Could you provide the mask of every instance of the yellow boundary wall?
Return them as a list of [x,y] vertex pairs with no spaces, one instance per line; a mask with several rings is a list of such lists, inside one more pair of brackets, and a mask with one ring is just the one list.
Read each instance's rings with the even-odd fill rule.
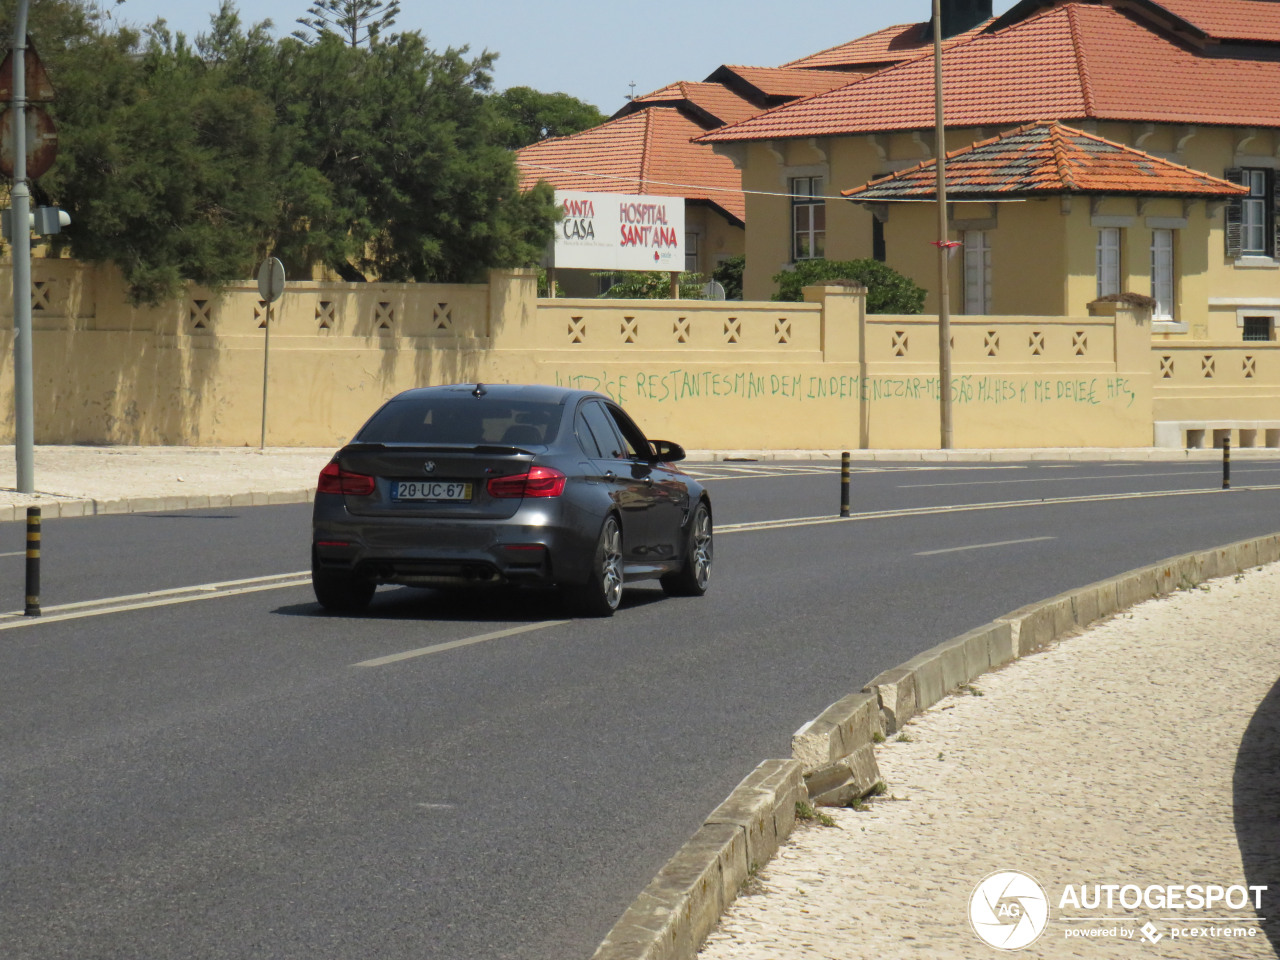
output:
[[[273,309],[267,442],[276,445],[334,445],[345,441],[383,400],[409,387],[453,381],[538,382],[598,389],[622,401],[650,433],[699,449],[907,449],[939,446],[937,320],[928,316],[866,315],[860,287],[810,287],[805,303],[666,301],[538,300],[532,271],[492,271],[487,285],[292,283]],[[1112,315],[1081,317],[953,317],[953,399],[957,448],[1150,446],[1158,421],[1276,422],[1256,432],[1257,445],[1280,439],[1280,359],[1274,344],[1153,342],[1146,313],[1119,304]],[[130,308],[118,276],[110,267],[37,259],[32,267],[37,443],[257,445],[260,428],[265,309],[252,282],[233,286],[217,298],[195,287],[183,299],[155,308]],[[0,439],[12,439],[12,327],[0,334]],[[12,313],[7,281],[0,283],[3,311]]]

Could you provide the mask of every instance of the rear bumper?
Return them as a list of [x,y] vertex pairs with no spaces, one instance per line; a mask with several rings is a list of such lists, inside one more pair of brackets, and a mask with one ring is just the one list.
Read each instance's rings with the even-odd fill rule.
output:
[[425,520],[354,516],[347,512],[342,496],[317,496],[313,524],[313,561],[318,569],[348,573],[375,583],[430,587],[517,584],[552,585],[586,580],[593,540],[586,550],[575,525],[561,518],[563,503],[548,507],[547,502],[527,501],[506,520]]

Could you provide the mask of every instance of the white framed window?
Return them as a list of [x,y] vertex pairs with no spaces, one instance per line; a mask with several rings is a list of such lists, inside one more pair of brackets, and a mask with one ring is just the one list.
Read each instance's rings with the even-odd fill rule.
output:
[[971,315],[987,315],[991,314],[992,265],[990,245],[987,231],[966,231],[962,234],[964,273],[964,313]]
[[1269,212],[1268,181],[1268,171],[1261,169],[1243,169],[1244,186],[1249,188],[1249,194],[1242,199],[1241,218],[1241,253],[1245,256],[1270,256],[1267,240],[1268,228],[1270,224]]
[[1152,229],[1151,258],[1152,296],[1156,301],[1154,320],[1174,320],[1175,288],[1175,231],[1171,229]]
[[1099,229],[1096,248],[1096,295],[1098,298],[1121,293],[1121,246],[1122,230],[1117,227],[1104,227]]
[[698,244],[699,236],[696,232],[687,232],[685,235],[685,257],[684,270],[687,272],[698,272],[699,268],[699,248]]
[[823,196],[824,177],[819,176],[791,177],[792,225],[792,260],[819,259],[825,256],[825,200]]

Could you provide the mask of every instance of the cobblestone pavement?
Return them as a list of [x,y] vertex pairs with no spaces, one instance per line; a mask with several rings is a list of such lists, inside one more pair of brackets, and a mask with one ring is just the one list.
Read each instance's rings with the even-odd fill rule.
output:
[[[951,696],[877,748],[887,791],[864,811],[830,810],[837,827],[802,826],[731,909],[700,953],[701,960],[852,960],[856,958],[991,958],[1007,954],[980,941],[970,923],[970,896],[979,882],[996,871],[1021,871],[1045,889],[1050,915],[1042,935],[1015,956],[1046,958],[1274,958],[1280,941],[1280,648],[1280,564],[1140,605],[1055,647],[976,680],[972,693]],[[1087,909],[1061,903],[1068,884],[1078,893],[1083,883],[1090,903],[1095,884],[1268,886],[1259,909],[1124,909]],[[1150,920],[1157,943],[1143,938],[1140,928]],[[1131,931],[1132,940],[1104,934],[1113,931]],[[1132,903],[1133,890],[1112,894]],[[1251,893],[1236,890],[1235,905]]]

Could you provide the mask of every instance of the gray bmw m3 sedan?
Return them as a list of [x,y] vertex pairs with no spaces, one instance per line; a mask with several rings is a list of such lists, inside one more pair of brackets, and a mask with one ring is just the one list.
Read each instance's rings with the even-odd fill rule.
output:
[[559,588],[579,614],[609,617],[619,607],[626,582],[656,578],[669,595],[700,596],[709,585],[713,553],[711,498],[701,485],[673,465],[686,455],[677,443],[649,440],[629,416],[607,396],[593,392],[532,385],[469,384],[411,389],[386,402],[320,473],[313,514],[312,581],[317,601],[329,611],[358,612],[368,605],[379,583],[443,589],[521,583]]

